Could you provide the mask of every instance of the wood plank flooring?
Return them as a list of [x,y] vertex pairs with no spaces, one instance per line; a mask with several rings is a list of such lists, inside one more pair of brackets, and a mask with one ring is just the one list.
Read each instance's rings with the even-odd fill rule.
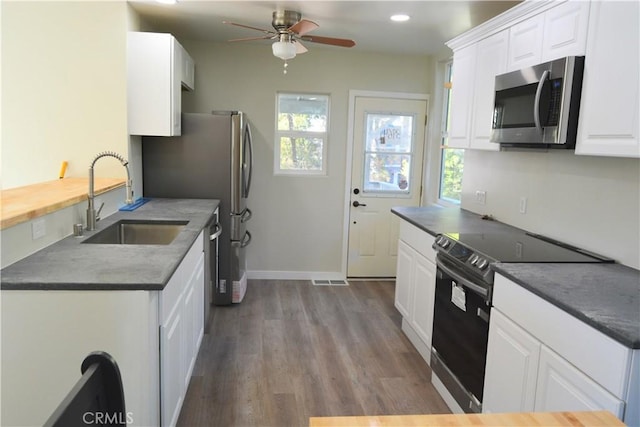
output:
[[401,317],[394,307],[394,283],[390,281],[352,281],[349,286],[314,286],[308,281],[251,280],[243,303],[237,305],[213,308],[209,319],[210,329],[204,338],[177,426],[242,426],[307,426],[311,416],[383,415],[445,413],[451,412],[430,383],[431,371],[400,329]]

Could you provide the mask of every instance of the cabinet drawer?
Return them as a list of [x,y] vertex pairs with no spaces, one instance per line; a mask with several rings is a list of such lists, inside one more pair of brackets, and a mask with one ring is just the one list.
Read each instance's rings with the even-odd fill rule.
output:
[[432,247],[435,239],[433,236],[404,220],[400,224],[400,239],[409,245],[419,253],[435,264],[436,251]]
[[506,278],[497,273],[494,285],[493,305],[517,324],[605,388],[620,399],[624,399],[627,387],[627,375],[631,354],[631,350],[592,327]]

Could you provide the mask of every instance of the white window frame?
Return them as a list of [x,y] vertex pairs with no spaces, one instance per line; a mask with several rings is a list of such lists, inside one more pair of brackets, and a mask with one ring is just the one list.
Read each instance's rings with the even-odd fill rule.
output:
[[443,186],[442,179],[443,175],[442,171],[444,166],[443,161],[446,150],[456,148],[448,148],[446,144],[448,140],[448,114],[450,99],[450,94],[451,88],[444,88],[444,85],[452,81],[452,74],[453,60],[445,62],[442,85],[443,85],[441,128],[439,157],[438,180],[437,179],[438,185],[437,189],[438,199],[437,204],[445,206],[460,206],[461,201],[457,201],[449,198],[442,198],[442,192]]
[[[329,94],[325,93],[297,92],[282,91],[276,93],[275,102],[274,150],[274,175],[303,176],[327,176],[327,163],[328,143],[330,124],[331,99]],[[279,97],[282,95],[296,95],[304,97],[321,97],[326,98],[327,104],[327,111],[326,130],[323,132],[301,131],[281,131],[278,129],[279,105]],[[280,141],[282,137],[305,138],[318,138],[322,139],[322,162],[321,169],[317,170],[305,169],[282,169],[280,163]]]

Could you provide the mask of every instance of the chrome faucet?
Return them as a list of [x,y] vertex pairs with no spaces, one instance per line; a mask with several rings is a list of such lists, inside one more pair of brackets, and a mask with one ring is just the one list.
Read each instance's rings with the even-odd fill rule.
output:
[[87,223],[86,230],[95,230],[97,220],[99,220],[99,215],[104,205],[103,202],[96,214],[94,206],[95,191],[94,190],[94,166],[98,159],[105,157],[113,157],[119,160],[125,168],[127,173],[126,188],[126,198],[125,202],[128,206],[133,203],[132,183],[128,166],[128,161],[118,154],[110,151],[106,151],[98,154],[93,160],[89,168],[89,187],[88,196],[87,219]]

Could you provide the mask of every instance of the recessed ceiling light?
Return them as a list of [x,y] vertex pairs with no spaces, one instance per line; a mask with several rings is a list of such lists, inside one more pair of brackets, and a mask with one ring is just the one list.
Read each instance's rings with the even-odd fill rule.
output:
[[390,17],[391,20],[395,22],[405,22],[409,20],[410,18],[410,16],[405,14],[395,14]]
[[156,2],[164,4],[176,4],[178,0],[156,0]]

